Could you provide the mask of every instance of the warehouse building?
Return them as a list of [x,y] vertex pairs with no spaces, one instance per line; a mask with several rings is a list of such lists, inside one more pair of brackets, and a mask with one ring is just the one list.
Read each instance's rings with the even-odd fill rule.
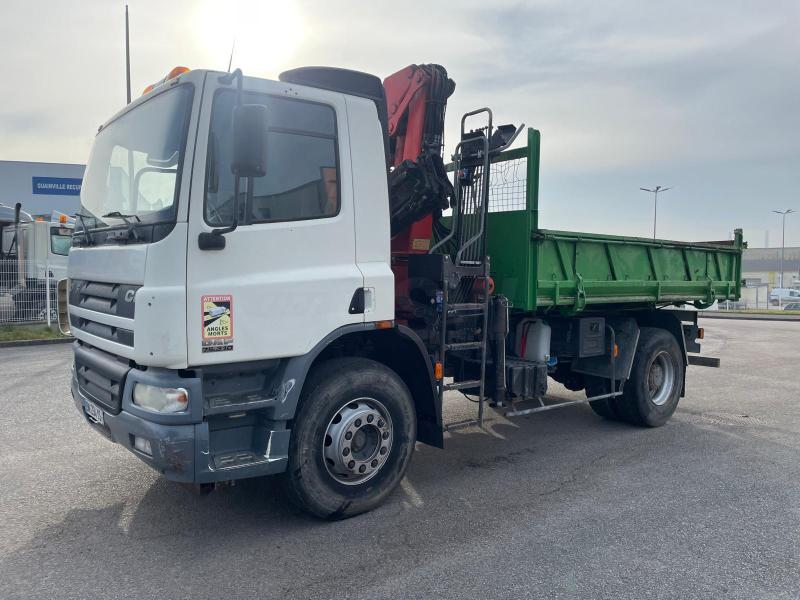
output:
[[[744,250],[742,262],[742,277],[745,283],[743,288],[741,301],[742,307],[751,308],[769,308],[769,292],[776,287],[780,287],[781,273],[781,248],[748,248]],[[783,287],[800,289],[800,247],[785,247],[783,254],[783,273],[784,283]]]
[[18,202],[22,203],[23,210],[33,215],[51,215],[54,210],[71,215],[78,211],[80,201],[79,197],[85,166],[77,164],[49,163],[14,161],[0,161],[0,204],[12,207]]
[[[742,277],[750,284],[767,284],[770,288],[780,286],[781,260],[781,248],[749,248],[744,250],[742,262]],[[800,287],[800,247],[785,247],[783,254],[784,287]]]

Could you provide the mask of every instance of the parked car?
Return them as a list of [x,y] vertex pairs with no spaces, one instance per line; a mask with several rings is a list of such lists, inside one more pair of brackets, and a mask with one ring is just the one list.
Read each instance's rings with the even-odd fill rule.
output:
[[792,302],[785,305],[784,305],[783,309],[785,310],[800,311],[800,302]]
[[776,288],[778,287],[772,289],[769,298],[771,304],[776,306],[782,303],[791,301],[794,302],[800,302],[800,290],[791,288]]

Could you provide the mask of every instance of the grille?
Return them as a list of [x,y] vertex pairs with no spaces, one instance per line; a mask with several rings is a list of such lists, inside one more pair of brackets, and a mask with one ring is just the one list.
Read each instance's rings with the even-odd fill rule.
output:
[[[70,279],[69,305],[100,313],[133,319],[135,312],[135,292],[142,286]],[[70,320],[71,327],[76,329],[132,348],[134,344],[134,334],[132,330],[100,323],[88,317],[71,315]]]
[[101,351],[85,344],[75,343],[75,370],[79,389],[86,397],[102,405],[113,414],[118,414],[121,409],[121,400],[125,377],[130,368],[126,362],[122,362],[112,355]]
[[71,327],[102,338],[131,347],[134,347],[134,334],[132,330],[117,327],[97,322],[84,317],[71,316],[70,321]]
[[142,286],[70,279],[69,304],[75,306],[93,311],[133,319],[135,308],[134,298],[136,291]]

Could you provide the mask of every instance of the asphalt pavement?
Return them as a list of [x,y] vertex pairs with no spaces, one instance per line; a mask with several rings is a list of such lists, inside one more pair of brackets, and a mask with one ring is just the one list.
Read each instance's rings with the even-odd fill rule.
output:
[[[69,400],[70,347],[62,345],[0,350],[0,598],[285,598],[727,598],[799,598],[800,586],[800,322],[707,321],[704,354],[722,357],[721,369],[690,367],[685,397],[670,424],[650,430],[604,421],[584,405],[509,420],[494,415],[483,431],[472,427],[447,434],[445,451],[419,446],[405,480],[384,506],[368,514],[334,524],[315,520],[288,505],[274,479],[248,481],[202,496],[160,477],[137,458],[90,430]],[[455,420],[475,409],[465,399],[449,398],[447,416]]]

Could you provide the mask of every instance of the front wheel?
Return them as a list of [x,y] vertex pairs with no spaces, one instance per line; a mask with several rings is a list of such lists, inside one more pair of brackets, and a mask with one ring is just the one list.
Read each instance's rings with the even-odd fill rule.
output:
[[378,362],[363,358],[331,359],[314,370],[305,384],[291,436],[288,467],[285,477],[287,492],[291,500],[306,511],[325,519],[342,519],[368,511],[378,506],[400,482],[409,464],[416,439],[416,416],[413,402],[407,387],[397,374]]

